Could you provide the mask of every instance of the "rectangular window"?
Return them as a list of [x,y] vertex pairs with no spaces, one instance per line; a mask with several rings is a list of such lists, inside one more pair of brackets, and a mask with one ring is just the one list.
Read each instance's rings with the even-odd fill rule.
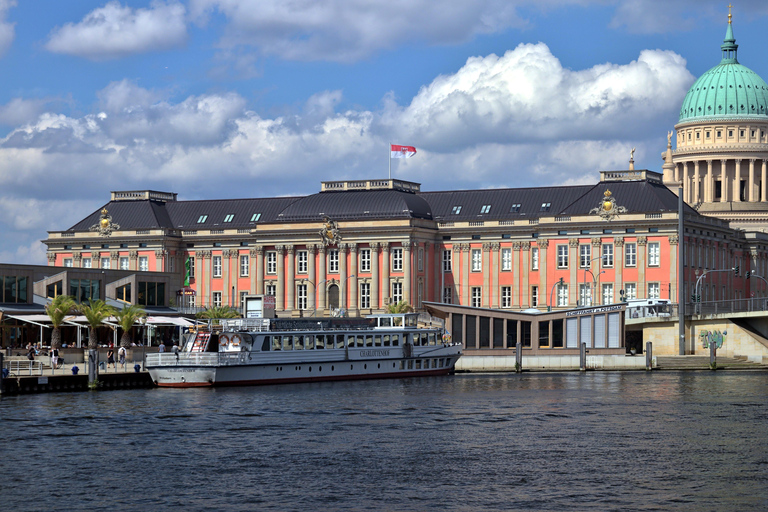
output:
[[172,256],[168,256],[166,260],[167,270],[169,272],[175,272],[175,257]]
[[392,251],[392,271],[399,272],[403,271],[403,248],[394,248]]
[[557,285],[557,307],[564,307],[568,306],[568,285]]
[[460,213],[462,206],[458,205],[457,206],[453,206],[452,210],[452,214],[456,214],[456,215],[460,214]]
[[144,256],[140,257],[139,258],[139,270],[143,272],[145,272],[149,271],[148,264],[148,257]]
[[569,248],[568,245],[557,245],[557,267],[562,269],[563,268],[568,268],[568,252]]
[[191,279],[195,277],[195,258],[194,256],[190,256],[188,257],[189,263],[189,275]]
[[129,258],[127,257],[120,257],[119,260],[119,266],[121,270],[129,270]]
[[447,304],[451,304],[452,302],[452,288],[450,287],[444,287],[443,292],[443,303]]
[[443,271],[447,273],[452,272],[452,251],[449,249],[444,249],[442,255]]
[[579,245],[580,263],[580,268],[589,268],[591,264],[591,245]]
[[660,266],[660,242],[650,242],[647,244],[648,256],[648,266],[655,267]]
[[471,306],[478,308],[482,306],[481,293],[481,287],[471,287]]
[[273,251],[266,252],[266,273],[273,275],[277,273],[277,253]]
[[136,299],[137,304],[144,306],[165,306],[165,283],[151,282],[138,282],[138,295]]
[[471,272],[478,272],[482,271],[482,253],[480,249],[471,249]]
[[65,258],[63,261],[63,266],[66,267],[73,267],[73,259],[71,258]]
[[602,284],[602,305],[608,304],[612,304],[614,301],[613,284]]
[[606,244],[602,246],[602,266],[605,268],[609,268],[613,267],[614,263],[614,246],[611,244]]
[[418,255],[417,259],[418,271],[423,271],[424,269],[424,249],[420,247],[418,250]]
[[648,298],[651,299],[659,299],[660,297],[660,283],[648,283]]
[[360,272],[371,272],[371,249],[361,249],[360,254]]
[[130,283],[116,288],[116,299],[120,301],[130,303],[131,301],[131,284]]
[[234,218],[234,214],[228,214],[225,216],[224,223],[230,223],[232,222]]
[[92,268],[92,262],[91,258],[83,258],[82,261],[82,267],[85,268]]
[[269,283],[265,285],[265,295],[272,296],[276,296],[276,285],[271,283]]
[[110,264],[110,258],[108,257],[104,257],[102,258],[101,259],[101,268],[104,269],[109,269],[111,265]]
[[579,284],[579,306],[592,306],[591,289],[591,284]]
[[625,243],[625,267],[635,267],[637,264],[637,252],[636,243]]
[[625,292],[624,296],[625,300],[637,299],[637,288],[636,283],[626,283],[624,288]]
[[254,213],[251,218],[250,221],[251,222],[256,222],[260,220],[261,214],[262,213]]
[[531,250],[531,269],[534,270],[538,270],[539,268],[539,248],[534,246]]
[[297,273],[304,274],[308,273],[308,251],[297,251],[296,256],[297,254]]
[[220,256],[213,256],[213,277],[215,278],[222,277],[222,257]]
[[205,223],[207,219],[208,215],[203,215],[199,216],[197,223]]
[[339,273],[339,252],[336,248],[328,252],[328,273]]
[[400,282],[392,282],[392,303],[396,304],[403,300],[403,284]]
[[486,214],[490,212],[491,206],[492,205],[482,205],[480,213],[482,214]]
[[360,283],[360,308],[365,309],[369,309],[371,306],[371,299],[370,295],[371,291],[371,287],[370,283]]
[[512,271],[512,248],[501,248],[501,271]]
[[537,286],[532,286],[531,289],[531,306],[536,308],[539,304],[539,287]]
[[544,212],[548,212],[549,211],[551,207],[551,203],[542,203],[540,210],[540,211]]
[[246,296],[250,293],[247,291],[241,291],[239,294],[239,307],[242,309],[246,308],[245,307],[245,302]]
[[501,286],[501,308],[511,308],[511,286]]
[[306,310],[307,308],[308,294],[307,296],[308,290],[308,286],[305,284],[297,284],[297,309],[302,310]]
[[521,204],[517,203],[512,205],[510,209],[510,213],[519,213],[521,208]]
[[240,275],[241,277],[245,277],[249,276],[249,266],[250,262],[249,255],[241,255],[240,258]]
[[220,307],[222,306],[222,292],[213,292],[213,306]]

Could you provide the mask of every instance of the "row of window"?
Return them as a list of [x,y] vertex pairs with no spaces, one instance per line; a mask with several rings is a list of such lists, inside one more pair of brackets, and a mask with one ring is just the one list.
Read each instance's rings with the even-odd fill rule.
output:
[[[372,333],[362,334],[352,335],[335,334],[323,335],[308,334],[304,335],[275,335],[265,336],[262,342],[262,347],[271,347],[271,351],[286,350],[339,349],[350,347],[362,348],[367,347],[395,347],[400,346],[401,334],[376,334]],[[402,339],[403,343],[409,342],[416,346],[434,346],[441,343],[439,336],[434,332],[421,332],[423,333],[403,334]]]
[[[138,256],[138,271],[149,272],[149,256]],[[130,261],[128,256],[123,256],[118,258],[118,268],[121,270],[130,270]],[[101,257],[98,262],[101,269],[111,269],[111,257]],[[83,258],[81,266],[83,268],[93,268],[93,258]],[[65,258],[63,261],[63,267],[73,267],[73,258]],[[173,272],[173,258],[168,259],[169,266],[168,271]]]
[[[197,220],[197,224],[203,224],[207,222],[209,215],[205,214],[201,214]],[[226,214],[223,221],[225,223],[232,223],[235,217],[235,214]],[[258,222],[262,214],[260,213],[253,213],[250,219],[250,222]]]
[[28,278],[23,276],[0,276],[0,303],[27,303],[28,299]]

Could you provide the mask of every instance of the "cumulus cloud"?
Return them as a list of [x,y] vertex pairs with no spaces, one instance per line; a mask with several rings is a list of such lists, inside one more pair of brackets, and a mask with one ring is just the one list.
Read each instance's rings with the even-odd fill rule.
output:
[[163,2],[155,0],[148,9],[135,9],[122,5],[117,1],[113,1],[88,13],[80,23],[70,23],[56,29],[50,35],[45,47],[51,52],[79,56],[94,60],[112,59],[134,54],[168,49],[183,44],[187,38],[185,15],[186,11],[184,6],[176,1]]
[[0,0],[0,56],[4,55],[11,45],[15,37],[15,24],[10,22],[6,21],[8,10],[16,6],[16,0]]

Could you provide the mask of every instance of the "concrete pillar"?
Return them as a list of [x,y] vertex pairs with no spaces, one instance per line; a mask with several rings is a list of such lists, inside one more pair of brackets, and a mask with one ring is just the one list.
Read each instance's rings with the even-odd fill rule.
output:
[[760,194],[760,201],[764,202],[768,201],[767,194],[766,195],[768,184],[768,161],[764,159],[762,160],[761,179],[761,183],[760,187],[761,191]]
[[750,202],[756,202],[755,193],[756,189],[755,178],[755,158],[751,158],[749,165],[749,173],[747,185],[747,200]]
[[286,311],[285,292],[285,263],[284,258],[285,250],[285,246],[276,246],[277,272],[276,306],[276,311]]
[[382,242],[381,245],[382,250],[381,295],[382,299],[381,304],[382,309],[388,304],[391,290],[390,285],[390,267],[391,263],[390,254],[390,247],[389,242]]
[[461,253],[462,265],[460,282],[461,290],[461,305],[470,306],[469,296],[470,292],[469,279],[470,272],[469,271],[470,249],[470,244],[461,244]]
[[251,262],[252,267],[251,270],[251,294],[262,294],[263,292],[264,271],[263,250],[263,246],[258,246],[250,250]]
[[491,264],[492,268],[491,275],[491,299],[490,306],[493,308],[499,308],[499,278],[501,270],[500,253],[500,243],[491,243],[491,255],[492,259]]
[[624,251],[624,237],[616,237],[613,242],[614,244],[614,300],[617,302],[621,300],[622,296],[619,290],[623,290],[623,272],[625,260]]
[[720,162],[721,193],[721,197],[720,202],[728,202],[729,198],[729,182],[727,172],[727,159],[721,159]]
[[524,300],[522,285],[522,275],[526,273],[524,269],[520,265],[520,254],[522,246],[522,242],[512,242],[512,257],[513,259],[512,264],[513,274],[512,301],[511,306],[514,308],[522,305]]
[[638,298],[647,297],[647,291],[645,271],[646,269],[647,241],[647,237],[641,236],[637,238],[637,259],[638,281]]
[[579,240],[576,238],[569,240],[569,254],[568,258],[569,268],[569,305],[576,304],[579,297],[579,285],[578,275],[579,265],[578,254]]
[[374,311],[380,308],[379,299],[380,271],[379,270],[379,248],[380,244],[376,242],[370,243],[371,259],[371,272],[372,276],[371,285],[371,307]]
[[317,288],[316,292],[317,296],[317,309],[323,311],[326,307],[327,274],[326,273],[327,249],[325,245],[319,245],[318,250],[318,271],[316,284]]
[[714,202],[714,178],[713,171],[712,160],[707,160],[707,171],[704,189],[705,198],[704,202]]
[[403,249],[403,264],[404,274],[403,295],[403,299],[408,304],[412,304],[411,300],[412,282],[412,241],[405,241],[402,243]]
[[340,284],[339,309],[345,309],[350,305],[345,296],[349,285],[347,281],[348,274],[347,269],[347,260],[348,248],[347,244],[339,244],[338,248],[339,252],[339,272]]
[[287,268],[285,274],[285,307],[287,311],[291,311],[295,309],[295,258],[296,258],[294,245],[286,245],[287,259]]
[[348,288],[349,300],[348,310],[355,313],[358,309],[358,296],[359,292],[357,283],[358,277],[358,243],[350,243],[348,246],[350,250],[350,277],[348,282],[349,286]]
[[482,259],[483,287],[481,291],[481,303],[485,308],[491,303],[490,284],[490,278],[491,268],[490,255],[491,247],[490,243],[484,243],[482,246]]
[[[549,240],[543,239],[538,239],[537,244],[539,248],[539,287],[540,303],[545,303],[549,306],[554,305],[549,303],[551,290],[547,278],[547,257]],[[516,267],[512,268],[517,271]]]
[[317,291],[318,282],[316,274],[316,253],[317,247],[313,244],[309,244],[307,247],[308,269],[308,275],[309,281],[313,284],[312,288],[308,288],[308,310],[315,311],[316,309],[316,304],[315,300],[318,290]]
[[734,202],[741,202],[741,192],[740,181],[741,175],[741,159],[735,159],[735,171],[733,181],[732,194],[732,198]]
[[700,173],[699,162],[697,159],[694,163],[694,176],[692,190],[693,188],[693,203],[695,204],[700,201]]

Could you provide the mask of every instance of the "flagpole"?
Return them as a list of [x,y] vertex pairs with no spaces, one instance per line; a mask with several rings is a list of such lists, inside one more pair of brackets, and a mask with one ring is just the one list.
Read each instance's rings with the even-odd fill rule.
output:
[[388,153],[388,157],[389,169],[388,179],[391,180],[391,142],[387,144],[390,145],[390,149]]

